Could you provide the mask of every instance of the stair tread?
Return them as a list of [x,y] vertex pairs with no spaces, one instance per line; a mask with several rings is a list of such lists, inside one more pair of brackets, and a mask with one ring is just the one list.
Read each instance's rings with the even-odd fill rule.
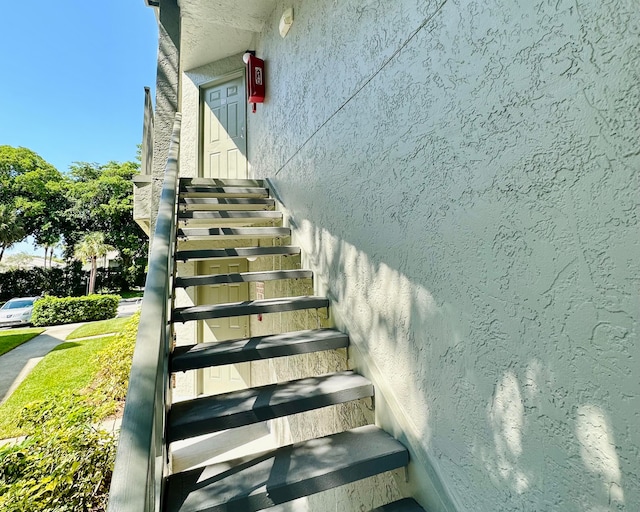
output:
[[310,270],[302,269],[294,269],[290,270],[258,271],[236,273],[207,275],[183,277],[177,277],[173,286],[183,288],[194,286],[212,285],[234,283],[259,282],[277,280],[312,278],[314,273]]
[[241,186],[264,187],[264,180],[259,179],[225,178],[206,178],[202,177],[186,178],[182,177],[180,180],[180,185],[194,185],[237,186]]
[[180,206],[191,205],[257,205],[255,206],[266,205],[270,206],[275,204],[275,200],[271,198],[226,198],[204,197],[181,197],[178,202]]
[[424,510],[416,501],[411,498],[405,498],[394,502],[374,509],[369,512],[425,512]]
[[282,218],[282,213],[277,211],[255,210],[235,210],[227,211],[184,211],[178,213],[178,219],[201,219],[205,220],[214,219],[239,219],[256,218],[268,220],[277,220]]
[[234,248],[195,250],[180,251],[176,252],[176,260],[181,261],[196,261],[221,258],[248,257],[268,256],[283,255],[287,256],[300,254],[300,248],[296,246],[288,245],[284,246],[245,247]]
[[169,411],[167,429],[167,438],[169,442],[255,423],[363,398],[373,396],[373,386],[368,379],[352,371],[345,371],[336,373],[246,389],[179,402],[173,405]]
[[313,296],[298,296],[292,297],[273,298],[239,302],[210,305],[191,306],[187,307],[177,308],[173,309],[172,322],[219,318],[266,313],[293,311],[304,309],[315,309],[328,307],[329,303],[325,297]]
[[269,197],[269,190],[263,187],[237,186],[197,185],[181,184],[179,190],[179,194],[184,197],[190,194],[205,194],[212,197],[214,196],[247,197]]
[[346,348],[349,342],[348,335],[334,329],[314,329],[247,338],[176,347],[171,356],[170,363],[172,372],[183,371],[220,365],[241,363],[256,360],[342,348]]
[[404,446],[376,426],[368,425],[340,433],[287,446],[268,452],[171,475],[167,482],[167,512],[194,512],[203,510],[214,512],[232,510],[255,511],[304,496],[349,483],[404,466],[408,463],[408,453]]
[[290,228],[282,227],[216,227],[214,228],[180,228],[177,232],[178,237],[206,237],[211,236],[220,238],[225,237],[276,237],[289,236],[291,232]]

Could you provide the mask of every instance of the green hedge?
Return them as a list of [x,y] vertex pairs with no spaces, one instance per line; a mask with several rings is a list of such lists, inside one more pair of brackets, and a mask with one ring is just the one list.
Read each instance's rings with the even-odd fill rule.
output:
[[116,317],[120,295],[90,295],[82,297],[68,297],[64,298],[46,297],[37,301],[34,305],[32,320],[33,326],[45,326],[110,319]]
[[0,301],[5,301],[17,297],[29,297],[41,295],[51,295],[60,297],[71,296],[80,296],[85,293],[87,278],[81,268],[80,262],[73,262],[62,268],[35,268],[27,270],[23,269],[8,270],[0,273]]

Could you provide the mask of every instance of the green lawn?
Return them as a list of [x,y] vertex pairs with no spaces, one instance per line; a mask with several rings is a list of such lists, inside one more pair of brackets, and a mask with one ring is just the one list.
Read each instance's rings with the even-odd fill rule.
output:
[[94,355],[100,350],[108,345],[115,337],[109,336],[81,341],[65,342],[59,345],[42,360],[9,398],[6,402],[0,405],[0,439],[20,435],[22,431],[16,426],[21,411],[27,403],[59,393],[70,395],[83,389],[89,384],[98,370],[94,365]]
[[[131,318],[116,318],[103,321],[92,322],[79,327],[67,336],[67,341],[54,348],[31,372],[4,404],[0,405],[0,439],[17,436],[22,434],[17,425],[21,410],[30,402],[57,394],[70,395],[81,391],[91,382],[100,369],[97,365],[95,354],[113,342],[116,337],[110,334],[120,332]],[[33,331],[31,338],[45,329],[23,329],[19,331],[0,331],[0,336],[7,333],[16,334]],[[81,337],[108,335],[86,340],[77,340]]]
[[122,298],[123,299],[138,298],[142,298],[144,294],[144,290],[131,290],[129,291],[122,291],[118,293]]
[[79,327],[67,336],[65,340],[73,340],[97,335],[117,333],[121,331],[125,324],[130,320],[129,316],[124,318],[118,318],[88,323]]
[[18,329],[4,330],[0,331],[0,355],[1,355],[26,342],[45,331],[45,328],[27,328],[25,329]]

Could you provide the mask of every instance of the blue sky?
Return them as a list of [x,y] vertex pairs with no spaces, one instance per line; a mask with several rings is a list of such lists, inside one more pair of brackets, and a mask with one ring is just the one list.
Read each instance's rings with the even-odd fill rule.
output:
[[[144,92],[144,86],[149,86],[154,93],[157,43],[157,26],[153,9],[146,7],[144,0],[107,0],[100,2],[84,0],[67,0],[60,2],[45,0],[14,0],[3,3],[0,24],[0,145],[23,146],[34,151],[63,172],[75,161],[105,163],[111,160],[122,161],[135,159],[137,144],[141,141]],[[15,245],[11,252],[34,252],[31,243]]]

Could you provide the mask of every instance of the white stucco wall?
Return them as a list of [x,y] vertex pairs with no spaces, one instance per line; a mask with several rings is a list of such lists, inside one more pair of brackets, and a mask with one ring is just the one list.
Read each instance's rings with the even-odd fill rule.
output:
[[156,93],[154,115],[154,139],[151,171],[152,179],[151,189],[150,224],[149,232],[153,233],[157,214],[172,133],[175,121],[176,112],[180,111],[179,83],[180,35],[179,8],[176,0],[165,0],[158,21],[158,57],[156,77]]
[[[410,443],[414,463],[412,485],[422,502],[444,507],[424,486],[425,473],[435,475],[458,510],[497,511],[571,511],[640,510],[638,464],[640,449],[640,349],[637,332],[640,237],[638,229],[640,104],[639,4],[630,0],[529,2],[404,0],[399,2],[318,0],[280,3],[257,42],[258,55],[267,61],[267,102],[249,117],[249,157],[256,176],[272,178],[297,228],[296,234],[333,301],[332,314],[352,338],[351,362],[375,380],[377,420]],[[292,4],[296,21],[285,40],[276,33],[279,15]]]

